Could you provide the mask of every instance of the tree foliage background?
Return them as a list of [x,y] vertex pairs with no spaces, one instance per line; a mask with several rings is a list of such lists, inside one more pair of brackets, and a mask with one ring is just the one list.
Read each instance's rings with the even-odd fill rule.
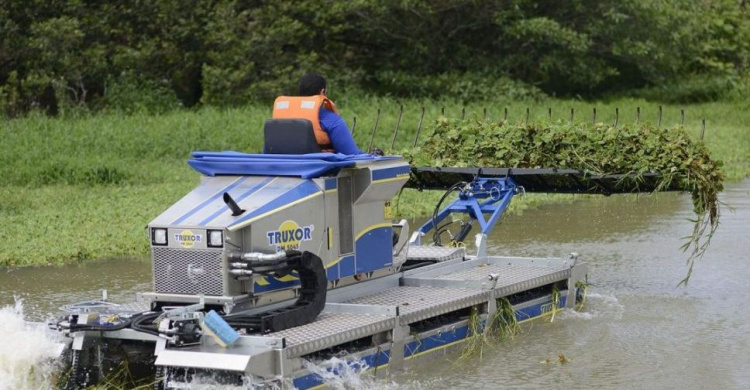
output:
[[546,95],[593,97],[635,93],[657,100],[677,102],[716,100],[745,85],[750,43],[750,20],[745,0],[572,0],[563,2],[548,0],[358,0],[344,1],[300,0],[296,1],[180,0],[0,0],[0,110],[11,117],[38,107],[52,114],[72,107],[164,110],[179,106],[241,104],[251,100],[268,100],[281,93],[292,93],[298,76],[313,69],[325,74],[334,86],[397,96],[435,96],[447,94],[467,101],[497,97],[526,98]]

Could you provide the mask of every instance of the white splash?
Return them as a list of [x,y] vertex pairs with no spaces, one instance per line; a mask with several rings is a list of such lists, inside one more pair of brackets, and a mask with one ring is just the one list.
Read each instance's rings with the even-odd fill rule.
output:
[[559,314],[559,319],[562,320],[578,319],[585,320],[590,320],[594,318],[594,313],[587,311],[582,311],[572,310],[568,309]]
[[608,295],[593,293],[587,293],[586,302],[584,307],[581,311],[573,310],[566,310],[561,314],[560,318],[590,320],[596,318],[602,318],[621,319],[624,312],[624,307],[614,295]]
[[[191,378],[188,383],[171,383],[174,387],[185,388],[193,390],[216,390],[237,389],[237,386],[229,384],[222,384],[224,379],[222,373],[210,372],[204,372],[196,375]],[[293,382],[290,380],[277,379],[269,381],[248,376],[241,377],[241,388],[248,390],[276,390],[289,389],[293,388]]]
[[397,385],[384,379],[378,379],[369,373],[365,373],[371,368],[362,360],[348,360],[337,357],[333,357],[327,360],[316,362],[304,361],[303,364],[305,369],[321,378],[328,388],[344,390],[387,389],[394,389]]
[[58,357],[61,350],[61,340],[45,326],[24,322],[23,307],[21,300],[16,300],[15,305],[0,308],[0,390],[11,389],[30,389],[53,388],[59,365]]

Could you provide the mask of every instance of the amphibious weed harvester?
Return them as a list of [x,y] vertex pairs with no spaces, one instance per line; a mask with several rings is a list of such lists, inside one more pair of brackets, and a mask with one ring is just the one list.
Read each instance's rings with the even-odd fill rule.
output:
[[[227,385],[246,386],[250,383],[307,389],[323,384],[323,378],[308,369],[307,362],[322,364],[343,352],[352,369],[396,370],[421,357],[446,353],[480,330],[470,327],[469,316],[477,318],[488,333],[503,301],[511,303],[518,321],[531,319],[563,307],[572,307],[582,297],[578,287],[588,271],[575,253],[565,258],[524,258],[487,255],[486,239],[514,196],[525,191],[614,193],[620,176],[592,177],[575,170],[523,170],[491,168],[411,168],[400,156],[346,156],[316,152],[314,139],[306,138],[290,145],[285,131],[313,135],[308,121],[272,120],[266,123],[266,147],[274,154],[194,153],[189,165],[204,175],[196,188],[148,224],[153,266],[153,292],[140,293],[134,303],[116,304],[105,301],[88,301],[64,307],[66,314],[51,326],[69,336],[69,389],[97,384],[109,367],[124,359],[156,374],[156,388],[184,388],[203,374]],[[413,232],[406,220],[393,224],[389,200],[403,187],[457,191],[459,196]],[[446,227],[445,221],[451,214],[461,214],[467,218],[446,246],[428,244],[430,232],[438,245]],[[475,253],[469,254],[462,244],[473,226],[477,226]]]

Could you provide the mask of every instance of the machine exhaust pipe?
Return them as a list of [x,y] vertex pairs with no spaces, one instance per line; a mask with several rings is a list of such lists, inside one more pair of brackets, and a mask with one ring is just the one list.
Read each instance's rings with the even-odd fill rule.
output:
[[226,192],[223,195],[223,200],[230,209],[232,212],[232,216],[238,216],[245,212],[246,210],[240,208],[234,199]]

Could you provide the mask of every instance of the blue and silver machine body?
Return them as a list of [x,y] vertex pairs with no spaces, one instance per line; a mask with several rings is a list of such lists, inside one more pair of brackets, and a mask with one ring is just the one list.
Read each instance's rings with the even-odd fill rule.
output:
[[[193,302],[200,293],[205,296],[206,302],[227,305],[227,313],[239,307],[256,306],[293,297],[299,283],[294,274],[280,276],[244,275],[240,272],[233,273],[234,263],[230,255],[246,253],[274,253],[287,250],[309,251],[322,258],[330,288],[345,285],[357,279],[363,280],[396,272],[392,257],[393,228],[388,204],[409,178],[409,166],[402,159],[394,157],[352,157],[320,155],[331,162],[311,156],[246,155],[235,153],[196,153],[190,164],[205,174],[197,187],[155,219],[148,225],[152,240],[153,275],[154,291],[143,296],[156,302]],[[227,206],[226,197],[231,198],[242,211],[238,216]],[[153,239],[159,230],[166,231],[166,242],[158,243]]]
[[[576,304],[580,299],[579,283],[586,278],[587,268],[574,254],[560,258],[524,258],[487,255],[485,240],[514,196],[538,184],[539,174],[531,180],[507,171],[449,171],[411,168],[401,157],[345,156],[329,154],[285,155],[254,155],[226,152],[222,153],[195,153],[189,164],[203,175],[198,186],[147,225],[152,247],[154,291],[138,294],[136,303],[89,302],[64,308],[69,315],[53,325],[70,337],[74,365],[84,361],[101,366],[102,347],[112,341],[123,344],[148,345],[147,366],[154,368],[161,388],[187,388],[195,377],[205,374],[241,388],[248,383],[270,384],[283,388],[314,388],[326,382],[309,367],[311,363],[335,374],[342,351],[348,351],[343,362],[356,372],[374,369],[379,375],[405,367],[424,356],[448,353],[473,334],[468,318],[473,312],[487,332],[502,300],[512,302],[517,320],[530,320]],[[413,188],[458,191],[456,199],[443,198],[449,203],[412,234],[406,221],[393,222],[390,207],[391,198],[407,184]],[[299,306],[308,294],[316,307],[291,323],[286,319],[253,328],[258,318]],[[444,246],[429,243],[426,235],[437,227],[440,236],[450,216],[462,216],[462,225]],[[75,383],[84,387],[96,384],[93,373],[74,366]],[[473,224],[480,227],[469,250],[464,244]],[[288,266],[272,268],[285,262],[297,264],[295,272]],[[317,282],[309,283],[309,274],[320,276]]]

